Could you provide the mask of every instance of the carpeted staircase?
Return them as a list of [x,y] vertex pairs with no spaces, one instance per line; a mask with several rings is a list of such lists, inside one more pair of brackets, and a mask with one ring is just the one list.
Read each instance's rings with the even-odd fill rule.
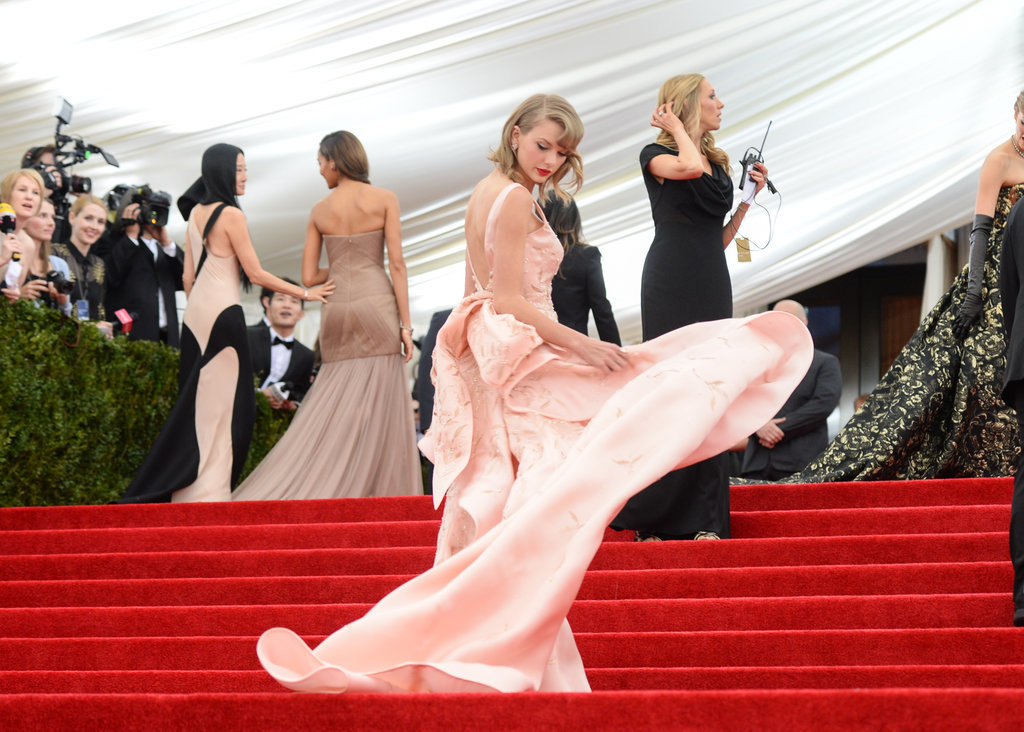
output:
[[782,486],[733,487],[733,541],[633,544],[630,534],[607,533],[569,616],[595,693],[494,695],[304,695],[285,691],[259,669],[255,640],[269,626],[290,626],[312,643],[361,614],[390,589],[431,565],[437,518],[427,497],[327,501],[0,509],[0,729],[486,729],[880,729],[1020,729],[1024,719],[1024,629],[1013,629],[1007,530],[1012,480],[1000,478]]

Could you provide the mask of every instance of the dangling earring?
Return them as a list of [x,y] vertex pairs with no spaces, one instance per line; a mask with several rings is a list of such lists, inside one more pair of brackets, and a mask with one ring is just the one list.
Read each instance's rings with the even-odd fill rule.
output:
[[513,152],[517,152],[518,150],[518,143],[516,142],[512,142],[511,145]]

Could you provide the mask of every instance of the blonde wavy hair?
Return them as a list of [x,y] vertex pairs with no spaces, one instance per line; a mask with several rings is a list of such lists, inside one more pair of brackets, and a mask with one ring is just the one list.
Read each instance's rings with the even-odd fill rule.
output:
[[42,199],[47,196],[47,190],[44,182],[41,176],[36,170],[26,168],[12,171],[4,176],[0,184],[0,201],[9,203],[15,186],[18,180],[23,177],[28,179],[36,185],[39,191],[40,197],[40,203],[37,205],[35,213],[37,214],[40,208]]
[[573,191],[579,190],[583,180],[582,160],[576,149],[584,133],[583,123],[572,105],[561,96],[550,94],[536,94],[523,101],[507,120],[503,128],[500,145],[487,156],[503,174],[521,183],[516,155],[512,147],[512,136],[514,128],[518,126],[521,135],[527,133],[543,120],[550,120],[562,127],[563,133],[556,143],[566,150],[566,160],[540,187],[541,196],[549,190],[566,199],[569,194],[558,184],[571,171],[573,175]]
[[1016,109],[1022,114],[1024,114],[1024,90],[1018,96],[1015,105]]
[[[683,123],[687,134],[692,137],[700,128],[701,111],[700,96],[702,82],[706,79],[702,74],[692,73],[672,77],[664,82],[658,92],[658,106],[671,102],[673,111]],[[730,167],[729,157],[725,151],[715,145],[714,135],[709,130],[700,137],[700,150],[712,163],[720,165],[728,171]],[[662,129],[656,139],[657,143],[674,150],[678,148],[671,134]]]

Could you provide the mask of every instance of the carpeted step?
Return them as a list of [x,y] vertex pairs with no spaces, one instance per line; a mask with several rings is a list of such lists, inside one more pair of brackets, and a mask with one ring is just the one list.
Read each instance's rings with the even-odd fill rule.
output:
[[[769,539],[741,539],[717,542],[604,542],[591,565],[592,570],[820,565],[841,564],[1001,561],[1006,558],[1006,532],[951,534],[902,534],[878,536],[814,537],[784,537]],[[421,573],[433,564],[434,547],[352,547],[325,549],[279,549],[212,551],[122,552],[74,554],[0,555],[0,580],[162,578],[179,577],[290,576],[341,574]]]
[[[182,526],[293,523],[342,523],[358,521],[416,521],[439,520],[430,496],[286,501],[252,501],[227,503],[143,504],[128,506],[80,506],[0,508],[0,530],[31,530],[160,526]],[[925,481],[893,481],[833,483],[824,488],[819,484],[769,485],[736,485],[731,487],[731,506],[733,511],[810,510],[819,509],[909,506],[970,505],[1008,505],[1012,494],[1012,477],[1002,478],[972,478]]]
[[[700,599],[578,600],[571,609],[568,618],[575,632],[629,632],[641,629],[672,631],[893,628],[1005,627],[1013,613],[1012,602],[1006,593],[978,594],[704,598]],[[301,634],[326,635],[367,613],[372,604],[349,604],[122,607],[0,608],[0,633],[6,638],[45,638],[216,635],[258,635],[272,626],[286,626]]]
[[[719,597],[892,594],[981,593],[1008,591],[1012,581],[1012,566],[1007,561],[941,564],[857,565],[693,569],[589,571],[585,576],[577,599],[641,599]],[[45,607],[135,605],[183,605],[353,603],[376,602],[412,575],[353,576],[153,579],[54,581],[13,581],[0,584],[0,607]]]
[[730,492],[730,507],[732,511],[812,510],[846,508],[944,506],[963,505],[1009,505],[1012,496],[1013,478],[963,478],[959,479],[839,482],[826,484],[797,484],[733,485]]
[[765,690],[596,692],[591,694],[530,694],[524,695],[424,694],[354,695],[342,699],[330,694],[187,694],[165,695],[129,694],[89,694],[0,696],[0,722],[46,730],[122,729],[132,725],[160,726],[167,729],[293,729],[298,725],[310,729],[357,729],[369,732],[420,729],[427,725],[440,729],[484,728],[532,732],[570,727],[614,731],[690,725],[704,729],[755,729],[762,730],[887,728],[892,729],[962,729],[982,720],[987,729],[1013,729],[1019,725],[1024,689],[915,689],[899,688],[858,690],[773,689]]
[[1008,503],[997,505],[941,506],[895,508],[889,507],[820,510],[736,511],[731,512],[731,533],[734,538],[763,538],[781,536],[817,536],[956,533],[971,531],[993,532],[1006,530],[1009,523],[1010,507]]
[[[842,666],[854,657],[859,665],[987,665],[1018,664],[1024,656],[1024,634],[1012,627],[1002,628],[808,630],[676,632],[576,633],[576,639],[585,667],[642,667],[807,666]],[[257,670],[256,637],[216,636],[179,637],[0,639],[0,670],[178,670],[197,669]],[[303,637],[312,647],[325,637],[308,635]]]
[[[281,524],[235,526],[206,526],[19,531],[0,531],[0,544],[5,554],[45,554],[175,551],[185,544],[195,550],[221,551],[267,549],[302,549],[389,546],[435,546],[439,521],[319,523],[300,526]],[[989,506],[842,509],[815,511],[788,510],[784,511],[736,512],[732,513],[732,533],[735,538],[765,538],[783,536],[837,536],[951,533],[1004,531],[1009,521],[1009,504]],[[631,541],[633,532],[615,532],[608,529],[605,541]]]
[[[698,668],[587,668],[588,678],[594,691],[770,689],[838,689],[920,687],[925,688],[1024,688],[1024,665],[962,665],[810,666]],[[214,670],[142,671],[0,671],[0,688],[7,694],[195,694],[199,693],[234,694],[275,693],[290,696],[288,692],[261,669],[245,671]]]
[[440,520],[440,513],[434,510],[431,496],[406,496],[288,501],[259,501],[145,504],[92,506],[26,507],[0,508],[0,530],[46,530],[61,529],[276,524],[298,524]]
[[[184,545],[199,551],[247,551],[263,549],[306,549],[360,547],[435,547],[440,520],[429,521],[355,522],[333,524],[319,523],[299,526],[286,524],[227,526],[223,525],[197,526],[20,531],[0,532],[0,546],[5,555],[175,551]],[[607,529],[605,541],[633,541],[633,532],[617,532]]]

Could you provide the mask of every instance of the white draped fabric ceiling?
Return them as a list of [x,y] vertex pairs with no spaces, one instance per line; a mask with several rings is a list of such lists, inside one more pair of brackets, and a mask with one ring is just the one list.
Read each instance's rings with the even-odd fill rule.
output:
[[[0,48],[0,157],[11,170],[28,147],[52,140],[55,99],[62,95],[76,106],[67,131],[116,155],[120,170],[93,159],[75,168],[102,194],[118,183],[148,183],[177,197],[198,174],[201,152],[212,143],[226,141],[244,148],[250,173],[243,202],[260,259],[270,271],[297,276],[308,208],[327,191],[315,168],[316,144],[326,132],[348,128],[361,138],[370,156],[372,181],[397,192],[401,204],[414,324],[422,331],[432,311],[452,305],[462,295],[463,211],[473,184],[490,169],[486,157],[513,106],[534,92],[559,92],[575,105],[588,129],[581,146],[587,179],[578,197],[587,238],[602,249],[609,294],[627,341],[639,336],[639,277],[653,227],[636,157],[655,132],[647,123],[659,84],[670,75],[698,70],[709,78],[726,104],[718,140],[736,162],[773,121],[764,154],[783,199],[761,195],[774,223],[773,239],[744,264],[729,249],[737,313],[753,309],[918,243],[970,220],[977,173],[986,152],[1011,134],[1013,100],[1024,87],[1024,9],[1019,0],[740,0],[736,2],[619,0],[497,2],[493,0],[255,0],[158,3],[137,0],[82,3],[9,0],[0,4],[5,32]],[[768,239],[768,216],[755,208],[742,229],[757,247]],[[185,228],[175,210],[171,230],[180,242]]]

